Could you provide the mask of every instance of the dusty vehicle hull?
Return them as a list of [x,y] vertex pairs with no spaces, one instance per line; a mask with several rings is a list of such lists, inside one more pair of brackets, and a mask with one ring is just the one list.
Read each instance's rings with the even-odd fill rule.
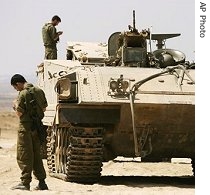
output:
[[[118,67],[106,67],[74,64],[70,61],[61,61],[45,61],[44,66],[45,71],[39,73],[39,86],[42,86],[46,93],[49,103],[43,122],[48,127],[48,163],[51,174],[69,181],[84,182],[96,182],[100,177],[100,173],[103,161],[112,160],[118,156],[131,157],[141,156],[142,158],[147,157],[157,161],[161,158],[195,158],[195,115],[194,86],[189,78],[185,75],[180,89],[178,74],[183,74],[179,70],[174,74],[168,73],[159,77],[150,80],[140,87],[135,96],[133,108],[136,135],[138,143],[139,155],[136,155],[132,118],[131,102],[128,96],[119,95],[113,95],[108,83],[121,75],[131,81],[131,86],[138,80],[161,72],[161,69]],[[52,90],[52,86],[56,86],[60,78],[65,79],[71,82],[71,96],[64,99],[60,99],[60,95],[56,90]],[[59,72],[68,71],[64,76],[60,76],[53,78],[49,78],[49,72],[53,73],[53,71],[59,70]],[[194,78],[194,70],[187,70],[190,77]]]
[[[194,127],[193,122],[194,106],[192,105],[185,106],[181,105],[156,105],[146,104],[144,105],[138,105],[135,109],[137,121],[136,123],[137,133],[140,137],[143,133],[148,132],[151,139],[151,147],[152,152],[148,155],[152,158],[182,158],[194,158]],[[75,123],[75,121],[79,121],[80,125],[89,123],[86,121],[91,121],[92,126],[99,125],[106,130],[104,137],[104,143],[107,147],[106,149],[109,155],[103,156],[104,160],[110,160],[118,156],[131,157],[135,157],[132,125],[131,119],[128,119],[127,115],[130,111],[129,105],[124,104],[120,106],[107,106],[109,105],[99,106],[83,106],[75,108],[74,106],[65,106],[60,108],[59,112],[63,113],[60,121],[65,123],[66,122]],[[116,118],[110,121],[100,118],[109,116],[114,117],[112,112],[116,113]],[[85,116],[85,120],[77,119]],[[103,110],[105,106],[107,110]],[[98,117],[100,112],[101,117]],[[190,110],[191,114],[188,114]],[[182,116],[179,118],[176,116]]]

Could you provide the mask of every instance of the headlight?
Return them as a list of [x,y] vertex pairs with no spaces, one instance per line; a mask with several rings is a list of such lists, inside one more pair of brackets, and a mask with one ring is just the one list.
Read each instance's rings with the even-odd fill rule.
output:
[[128,81],[122,81],[121,84],[123,86],[121,86],[123,90],[124,93],[126,90],[129,86],[129,85]]
[[117,81],[111,81],[110,84],[110,88],[113,92],[118,88],[118,84]]
[[118,78],[110,78],[109,83],[109,88],[108,95],[113,96],[122,96],[120,97],[126,96],[129,92],[129,85],[130,85],[129,83],[130,79],[125,79],[124,80],[123,75],[119,75],[121,76]]

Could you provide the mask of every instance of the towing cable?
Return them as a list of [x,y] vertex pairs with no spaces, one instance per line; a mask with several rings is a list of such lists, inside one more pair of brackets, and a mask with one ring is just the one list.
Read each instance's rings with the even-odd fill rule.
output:
[[186,70],[186,68],[182,65],[179,65],[171,67],[166,67],[166,70],[164,71],[150,76],[135,83],[130,90],[129,94],[130,104],[131,113],[132,119],[132,125],[133,129],[134,141],[135,154],[136,156],[140,156],[141,154],[141,149],[143,148],[138,147],[138,140],[135,123],[134,103],[136,92],[139,88],[142,85],[148,81],[158,77],[167,73],[173,74],[173,72],[177,69],[182,69],[184,72],[186,74],[193,84],[195,84],[195,81],[193,79]]

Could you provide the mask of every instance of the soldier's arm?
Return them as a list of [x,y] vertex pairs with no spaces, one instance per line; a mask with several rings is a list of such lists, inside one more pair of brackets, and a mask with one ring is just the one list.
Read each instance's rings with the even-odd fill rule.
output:
[[57,32],[55,27],[52,27],[48,30],[50,30],[51,37],[55,42],[59,41],[59,36],[63,33],[61,32]]
[[20,112],[16,111],[16,115],[19,117],[21,117],[23,114]]
[[20,92],[19,96],[16,102],[15,111],[17,116],[21,117],[25,111],[25,100],[24,95]]

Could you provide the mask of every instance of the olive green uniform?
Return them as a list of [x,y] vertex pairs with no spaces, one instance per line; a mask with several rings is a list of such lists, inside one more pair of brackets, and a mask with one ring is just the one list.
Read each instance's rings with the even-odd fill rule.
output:
[[42,36],[45,48],[45,59],[57,59],[57,49],[56,45],[59,40],[59,38],[57,38],[57,31],[55,27],[55,26],[52,25],[52,23],[47,23],[43,26],[42,31]]
[[34,95],[40,108],[37,108],[37,112],[40,112],[39,115],[44,116],[43,111],[41,111],[41,108],[45,108],[47,107],[47,103],[44,92],[40,89],[37,87],[35,87],[31,84],[27,84],[24,89],[25,90],[20,91],[17,102],[17,106],[16,110],[22,113],[21,118],[20,116],[20,121],[17,139],[17,162],[22,172],[21,174],[21,178],[23,185],[26,185],[30,183],[32,179],[31,175],[32,171],[35,176],[38,180],[41,180],[46,178],[46,173],[43,164],[40,152],[40,141],[37,132],[37,130],[32,130],[32,119],[30,115],[30,110],[31,112],[32,107],[30,104],[31,99],[31,95],[28,90],[30,89],[34,89],[35,91],[35,95]]

